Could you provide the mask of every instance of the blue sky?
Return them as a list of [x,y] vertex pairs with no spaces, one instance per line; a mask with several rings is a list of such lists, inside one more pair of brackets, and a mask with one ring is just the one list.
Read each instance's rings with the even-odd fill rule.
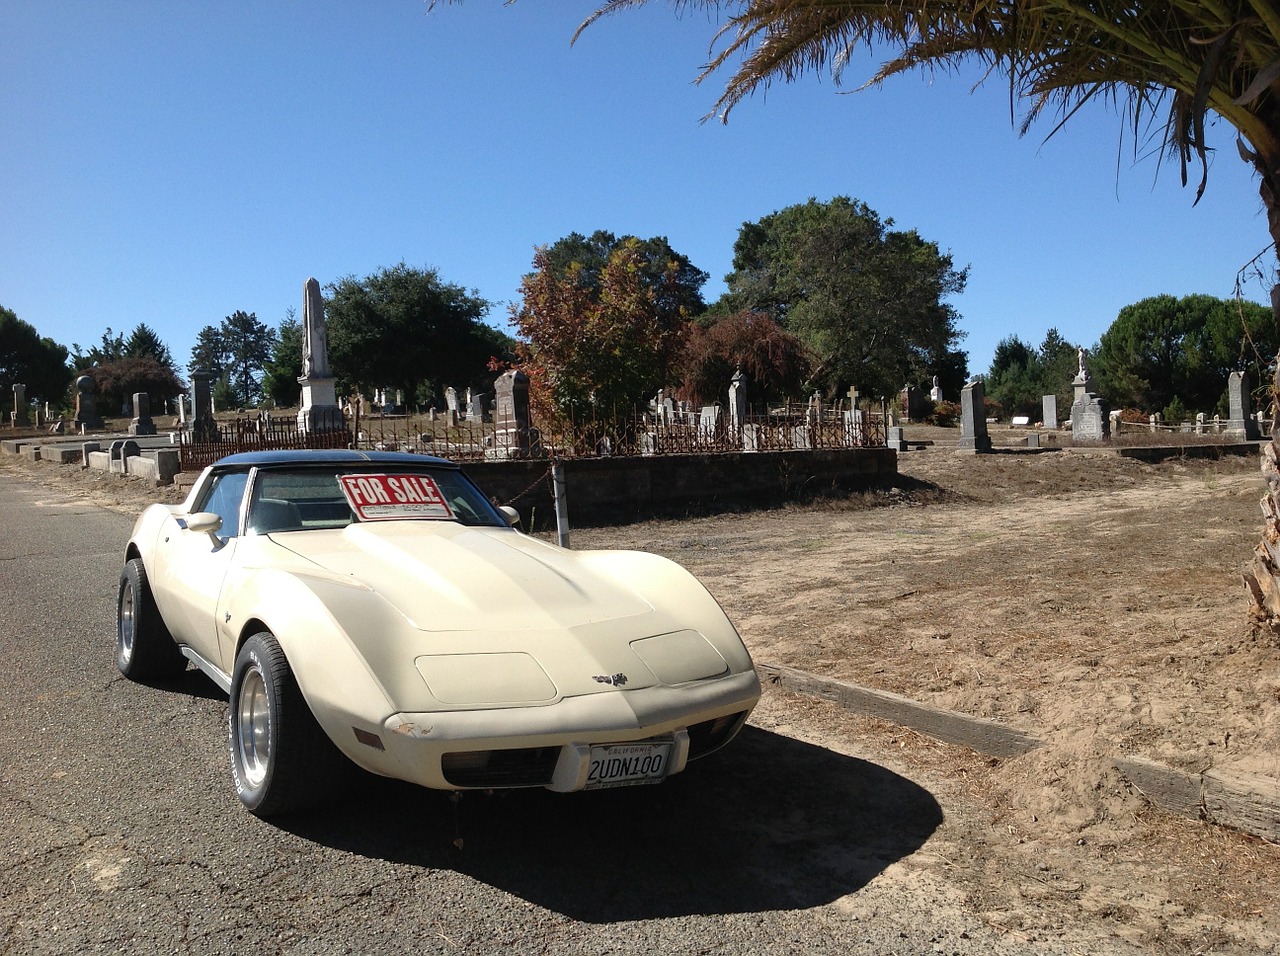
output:
[[[0,303],[64,346],[96,344],[104,330],[152,326],[185,366],[199,329],[243,308],[273,327],[301,304],[304,280],[363,276],[401,261],[427,267],[495,302],[488,321],[502,327],[536,246],[576,231],[662,236],[709,274],[708,302],[720,295],[740,225],[811,197],[851,196],[938,244],[971,270],[968,289],[956,299],[972,373],[986,371],[996,342],[1012,333],[1035,345],[1052,325],[1074,344],[1093,344],[1124,305],[1160,293],[1232,295],[1237,271],[1265,248],[1268,238],[1254,179],[1222,129],[1206,195],[1197,207],[1176,173],[1118,143],[1122,120],[1100,106],[1085,109],[1047,143],[1048,122],[1019,139],[1010,118],[1007,89],[998,77],[971,94],[974,76],[907,76],[876,90],[845,95],[875,68],[871,57],[854,62],[842,88],[815,74],[737,106],[728,124],[701,123],[721,84],[693,85],[714,29],[704,16],[676,17],[664,4],[601,21],[570,48],[572,32],[594,5],[590,0],[472,0],[427,11],[422,0],[171,3],[167,0],[7,0],[0,9]],[[1256,281],[1245,294],[1265,300]]]

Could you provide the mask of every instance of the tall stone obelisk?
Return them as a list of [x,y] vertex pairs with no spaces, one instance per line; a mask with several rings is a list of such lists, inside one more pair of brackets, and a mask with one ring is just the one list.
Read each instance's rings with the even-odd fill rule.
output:
[[315,278],[309,278],[304,285],[303,332],[303,374],[298,380],[302,386],[301,405],[298,415],[298,429],[303,433],[345,430],[345,421],[336,400],[335,380],[330,371],[327,350],[327,338],[323,299],[319,283]]

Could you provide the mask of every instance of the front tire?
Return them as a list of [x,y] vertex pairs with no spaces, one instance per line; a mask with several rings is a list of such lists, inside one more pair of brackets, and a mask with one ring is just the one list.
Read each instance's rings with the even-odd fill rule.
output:
[[238,653],[233,671],[229,707],[228,741],[233,778],[237,794],[246,808],[261,818],[307,810],[328,801],[351,765],[326,736],[311,713],[293,675],[287,659],[275,638],[266,631],[250,636]]
[[186,662],[163,622],[150,589],[142,559],[135,558],[126,562],[120,577],[117,601],[118,620],[115,658],[118,669],[126,678],[139,682],[177,677],[186,668]]

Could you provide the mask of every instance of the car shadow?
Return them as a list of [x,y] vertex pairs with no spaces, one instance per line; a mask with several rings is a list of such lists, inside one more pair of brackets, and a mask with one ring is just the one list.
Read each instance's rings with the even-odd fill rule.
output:
[[227,695],[202,672],[192,665],[188,665],[187,669],[177,674],[158,679],[137,682],[158,690],[174,693],[201,699],[226,701]]
[[691,764],[688,770],[658,786],[575,794],[555,794],[540,790],[506,792],[498,795],[468,794],[459,799],[392,781],[368,777],[357,796],[329,812],[279,821],[284,828],[307,840],[369,857],[425,868],[448,868],[578,921],[596,923],[678,916],[800,909],[821,905],[861,888],[888,866],[919,849],[943,820],[941,809],[929,791],[881,766],[749,726],[727,750]]

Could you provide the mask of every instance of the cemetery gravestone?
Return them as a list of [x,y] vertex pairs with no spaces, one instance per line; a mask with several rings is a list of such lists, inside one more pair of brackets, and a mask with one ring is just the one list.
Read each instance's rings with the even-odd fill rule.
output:
[[512,369],[503,373],[495,382],[496,405],[495,410],[495,445],[510,458],[529,458],[531,452],[529,410],[529,378],[523,371]]
[[149,395],[145,392],[133,393],[132,399],[133,405],[133,417],[128,430],[129,435],[157,435],[157,429],[150,414]]
[[730,427],[736,431],[745,423],[747,406],[746,395],[747,378],[739,366],[732,377],[729,389],[729,419]]
[[1246,373],[1238,371],[1229,375],[1228,390],[1229,418],[1226,424],[1226,432],[1239,440],[1253,441],[1261,439],[1261,431],[1257,421],[1251,416],[1250,383]]
[[991,451],[992,445],[986,426],[984,392],[981,380],[974,380],[963,387],[961,395],[961,436],[959,444],[959,452],[969,454],[987,453]]
[[1047,430],[1057,430],[1058,424],[1056,394],[1042,395],[1042,419],[1043,427]]
[[342,411],[337,402],[335,379],[330,370],[327,349],[327,330],[324,315],[324,301],[318,281],[310,277],[304,284],[303,337],[303,374],[297,381],[302,385],[301,404],[297,419],[298,429],[300,433],[336,431],[346,431],[346,424]]
[[215,440],[219,434],[213,414],[211,386],[215,373],[207,370],[192,371],[192,386],[193,390],[192,405],[191,435],[194,440],[202,441]]
[[1078,351],[1079,357],[1079,373],[1073,381],[1074,400],[1071,410],[1072,434],[1073,440],[1099,441],[1108,438],[1110,434],[1110,412],[1109,403],[1092,392],[1093,380],[1086,363],[1085,350],[1081,347]]
[[25,393],[25,384],[14,383],[12,387],[14,398],[14,409],[12,420],[14,427],[24,427],[30,424],[28,405]]

